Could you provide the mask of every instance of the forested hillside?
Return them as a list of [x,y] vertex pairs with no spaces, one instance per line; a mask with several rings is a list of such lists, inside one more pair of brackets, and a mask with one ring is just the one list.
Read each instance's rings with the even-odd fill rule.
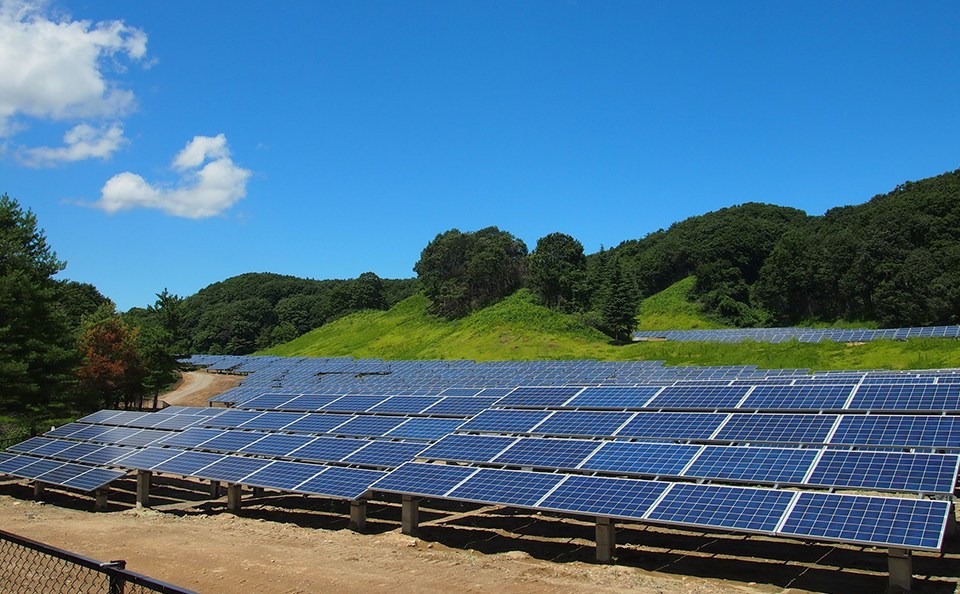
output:
[[[219,354],[246,354],[292,340],[298,336],[349,313],[364,309],[384,310],[418,291],[417,279],[394,280],[381,278],[368,271],[355,280],[315,280],[269,273],[248,273],[217,282],[184,299],[181,306],[182,330],[188,352]],[[150,318],[150,311],[143,309],[134,309],[127,313],[127,318],[134,322],[141,322]]]
[[747,204],[688,219],[636,241],[626,241],[606,254],[622,260],[636,282],[641,296],[653,295],[688,275],[697,277],[692,296],[707,313],[724,322],[742,326],[787,325],[844,321],[870,321],[885,327],[956,324],[960,318],[960,170],[916,182],[908,182],[861,205],[833,208],[822,216],[808,216],[794,209],[758,204]]

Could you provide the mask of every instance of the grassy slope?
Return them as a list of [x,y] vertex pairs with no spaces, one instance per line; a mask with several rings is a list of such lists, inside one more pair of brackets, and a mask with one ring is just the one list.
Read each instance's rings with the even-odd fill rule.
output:
[[[359,358],[416,359],[532,360],[539,359],[662,360],[669,365],[756,365],[763,368],[857,369],[910,369],[960,367],[960,341],[945,339],[917,339],[906,342],[879,341],[849,346],[841,343],[805,344],[794,342],[784,344],[746,343],[735,345],[707,343],[655,342],[636,343],[620,347],[611,345],[606,336],[564,315],[535,305],[528,292],[522,291],[508,299],[458,321],[446,322],[428,313],[428,300],[421,295],[409,298],[388,311],[366,311],[348,316],[263,353],[285,356],[351,356]],[[673,315],[662,305],[677,299],[669,295],[653,308],[645,304],[645,311],[660,311],[661,319],[707,324],[708,320],[696,321],[695,312],[683,309]]]
[[712,320],[702,312],[698,305],[689,301],[689,294],[695,284],[695,277],[691,276],[644,300],[641,304],[638,326],[637,330],[674,330],[717,329],[729,327]]

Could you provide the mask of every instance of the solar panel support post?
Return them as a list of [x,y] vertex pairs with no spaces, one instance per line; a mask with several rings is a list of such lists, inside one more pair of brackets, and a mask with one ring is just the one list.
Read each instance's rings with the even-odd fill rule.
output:
[[106,509],[108,505],[109,489],[107,488],[102,488],[95,491],[95,511],[101,511]]
[[212,498],[216,499],[220,497],[220,482],[215,480],[210,480],[209,493]]
[[407,495],[402,495],[402,515],[401,522],[403,535],[417,536],[419,532],[419,498],[414,497]]
[[907,593],[911,591],[912,579],[912,552],[908,549],[888,548],[889,594],[896,594]]
[[39,481],[33,481],[33,500],[39,500],[43,498],[45,490],[45,484]]
[[265,492],[265,489],[261,487],[254,487],[253,490],[252,496],[255,498],[263,497]]
[[227,484],[227,510],[235,513],[240,511],[241,505],[242,485],[238,484]]
[[609,518],[601,517],[596,517],[596,558],[598,562],[605,563],[612,563],[616,544],[615,540],[616,530],[615,523]]
[[137,470],[137,485],[136,502],[138,506],[146,508],[150,506],[150,491],[152,479],[152,472],[147,470]]
[[350,502],[350,519],[349,528],[354,531],[361,532],[365,529],[367,503],[367,499],[363,498],[359,498]]

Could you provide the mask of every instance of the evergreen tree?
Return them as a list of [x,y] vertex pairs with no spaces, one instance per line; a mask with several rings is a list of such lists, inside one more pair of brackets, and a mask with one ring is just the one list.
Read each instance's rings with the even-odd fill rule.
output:
[[616,260],[608,264],[609,275],[606,290],[601,309],[601,319],[605,331],[613,337],[618,345],[624,340],[631,341],[630,336],[637,324],[636,318],[638,311],[638,299],[636,290],[631,279],[624,274],[621,263]]
[[52,413],[54,408],[68,405],[65,399],[71,379],[71,371],[76,359],[65,317],[60,310],[58,284],[53,277],[66,266],[48,246],[43,231],[38,229],[36,216],[29,209],[24,211],[16,201],[5,194],[0,197],[0,411],[35,416]]

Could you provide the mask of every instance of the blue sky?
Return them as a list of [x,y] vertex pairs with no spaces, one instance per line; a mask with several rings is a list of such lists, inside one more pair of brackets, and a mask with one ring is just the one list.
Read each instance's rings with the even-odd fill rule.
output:
[[385,278],[409,278],[422,248],[441,231],[499,226],[534,247],[538,238],[558,230],[580,239],[588,253],[648,234],[687,217],[752,200],[796,207],[815,215],[837,205],[860,203],[901,183],[960,168],[960,48],[956,2],[664,2],[530,1],[148,2],[0,1],[0,189],[34,211],[59,257],[69,263],[63,277],[94,284],[123,309],[150,304],[164,287],[183,296],[236,274],[265,271],[314,278],[351,278],[370,270]]

